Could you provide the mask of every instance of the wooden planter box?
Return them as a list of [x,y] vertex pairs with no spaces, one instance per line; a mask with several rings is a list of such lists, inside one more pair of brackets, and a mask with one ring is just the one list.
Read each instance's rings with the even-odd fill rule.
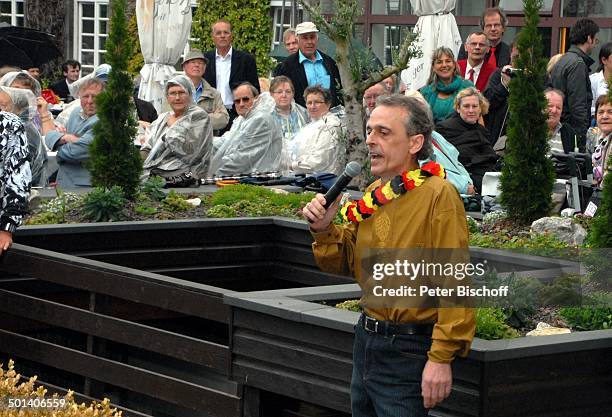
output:
[[[311,238],[304,223],[278,218],[119,223],[23,227],[18,233],[15,246],[0,259],[0,359],[15,358],[24,374],[38,374],[43,381],[97,398],[108,396],[133,415],[208,416],[342,416],[350,413],[349,392],[353,327],[358,315],[313,302],[357,297],[360,291],[350,278],[321,273],[315,266],[310,248]],[[494,342],[476,340],[469,358],[454,363],[455,383],[452,396],[431,415],[452,416],[597,416],[611,409],[612,330]],[[558,272],[558,266],[543,259],[488,250],[475,250],[476,256],[546,277]],[[273,405],[282,401],[318,404],[326,411],[287,407],[278,412]]]

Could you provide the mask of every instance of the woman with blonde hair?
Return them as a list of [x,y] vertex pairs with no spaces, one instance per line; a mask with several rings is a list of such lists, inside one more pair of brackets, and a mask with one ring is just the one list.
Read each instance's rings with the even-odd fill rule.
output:
[[428,85],[419,90],[432,109],[435,124],[451,116],[454,112],[453,105],[455,98],[460,91],[468,87],[475,87],[471,81],[463,79],[459,73],[459,69],[452,50],[443,46],[438,48],[433,52],[432,59],[432,65]]
[[495,169],[497,157],[489,141],[489,131],[479,123],[480,118],[488,112],[489,104],[485,97],[474,87],[469,87],[459,92],[455,98],[454,105],[456,112],[446,120],[436,125],[436,131],[442,135],[449,142],[456,147],[459,152],[459,161],[465,167],[473,181],[476,191],[480,192],[484,174]]

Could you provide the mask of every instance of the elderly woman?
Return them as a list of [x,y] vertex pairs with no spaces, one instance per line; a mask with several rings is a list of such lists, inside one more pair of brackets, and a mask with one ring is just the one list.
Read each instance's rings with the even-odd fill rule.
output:
[[287,148],[284,152],[282,164],[284,168],[296,173],[332,173],[338,175],[342,172],[344,166],[345,148],[343,141],[343,132],[340,121],[337,117],[329,111],[332,103],[331,93],[318,85],[305,88],[304,97],[311,122],[302,128],[292,140],[288,142]]
[[444,120],[453,115],[455,98],[460,91],[468,87],[475,87],[471,81],[463,79],[459,74],[459,69],[452,50],[446,47],[439,47],[433,52],[432,59],[432,66],[428,84],[419,90],[432,109],[434,120],[436,124]]
[[163,176],[171,184],[170,178],[183,176],[201,178],[206,176],[211,158],[213,131],[207,112],[196,105],[194,86],[188,77],[184,75],[178,75],[168,81],[165,87],[165,95],[172,110],[161,114],[147,129],[146,135],[147,139],[141,148],[145,160],[143,166],[147,177],[152,174]]
[[593,178],[594,184],[598,187],[602,186],[603,179],[608,173],[608,169],[610,161],[610,155],[612,150],[610,144],[612,140],[612,102],[607,95],[600,95],[596,101],[596,110],[595,115],[597,124],[595,132],[598,133],[592,157],[593,169]]
[[454,105],[456,113],[446,120],[436,125],[436,131],[439,133],[459,151],[459,161],[469,173],[477,193],[481,190],[483,176],[486,172],[495,170],[497,156],[489,141],[489,131],[479,123],[480,117],[488,112],[488,102],[480,92],[474,87],[468,87],[457,94]]
[[289,78],[285,76],[278,76],[273,79],[270,86],[270,93],[276,104],[272,114],[275,120],[282,129],[285,144],[305,125],[308,123],[308,116],[305,108],[294,102],[294,94],[295,92],[293,84]]
[[0,86],[9,87],[20,89],[28,90],[32,92],[36,98],[37,112],[32,116],[31,120],[33,124],[40,133],[42,130],[42,126],[44,118],[52,118],[51,114],[48,111],[48,104],[45,99],[41,95],[42,90],[40,83],[26,71],[11,71],[4,74],[0,80]]
[[19,116],[24,126],[28,142],[28,147],[33,186],[46,186],[45,164],[47,160],[47,154],[39,131],[32,120],[37,111],[37,103],[36,98],[32,92],[28,90],[0,86],[0,110],[12,113]]

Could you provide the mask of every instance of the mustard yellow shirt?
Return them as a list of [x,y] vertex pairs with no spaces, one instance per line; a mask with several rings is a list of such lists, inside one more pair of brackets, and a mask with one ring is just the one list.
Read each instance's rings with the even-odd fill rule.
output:
[[[468,235],[466,217],[462,202],[452,185],[439,177],[430,177],[420,186],[378,209],[373,216],[357,225],[351,224],[340,226],[332,225],[328,230],[312,234],[314,238],[313,250],[318,266],[325,272],[352,274],[362,288],[367,287],[367,280],[373,278],[362,276],[360,265],[365,252],[371,248],[468,248]],[[367,314],[374,318],[398,323],[417,322],[428,322],[435,323],[432,335],[432,345],[428,355],[430,360],[441,363],[450,363],[456,355],[464,356],[468,353],[475,331],[475,316],[472,308],[410,308],[393,306],[389,308],[365,308]],[[368,187],[368,192],[380,185],[378,181]]]

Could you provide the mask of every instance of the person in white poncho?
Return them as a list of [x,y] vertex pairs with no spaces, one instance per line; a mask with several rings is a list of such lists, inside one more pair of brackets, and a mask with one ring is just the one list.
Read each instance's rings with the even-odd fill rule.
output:
[[343,130],[339,118],[329,111],[332,101],[330,91],[316,85],[305,89],[304,96],[308,112],[312,122],[303,127],[288,144],[284,153],[283,168],[297,174],[326,173],[341,174],[345,163],[345,145],[343,139]]
[[282,147],[282,130],[277,125],[271,113],[275,102],[266,94],[259,95],[257,90],[251,83],[243,82],[233,90],[234,105],[239,116],[234,121],[231,129],[220,138],[216,138],[216,151],[211,163],[209,175],[222,176],[228,176],[258,172],[272,172],[279,171]]

